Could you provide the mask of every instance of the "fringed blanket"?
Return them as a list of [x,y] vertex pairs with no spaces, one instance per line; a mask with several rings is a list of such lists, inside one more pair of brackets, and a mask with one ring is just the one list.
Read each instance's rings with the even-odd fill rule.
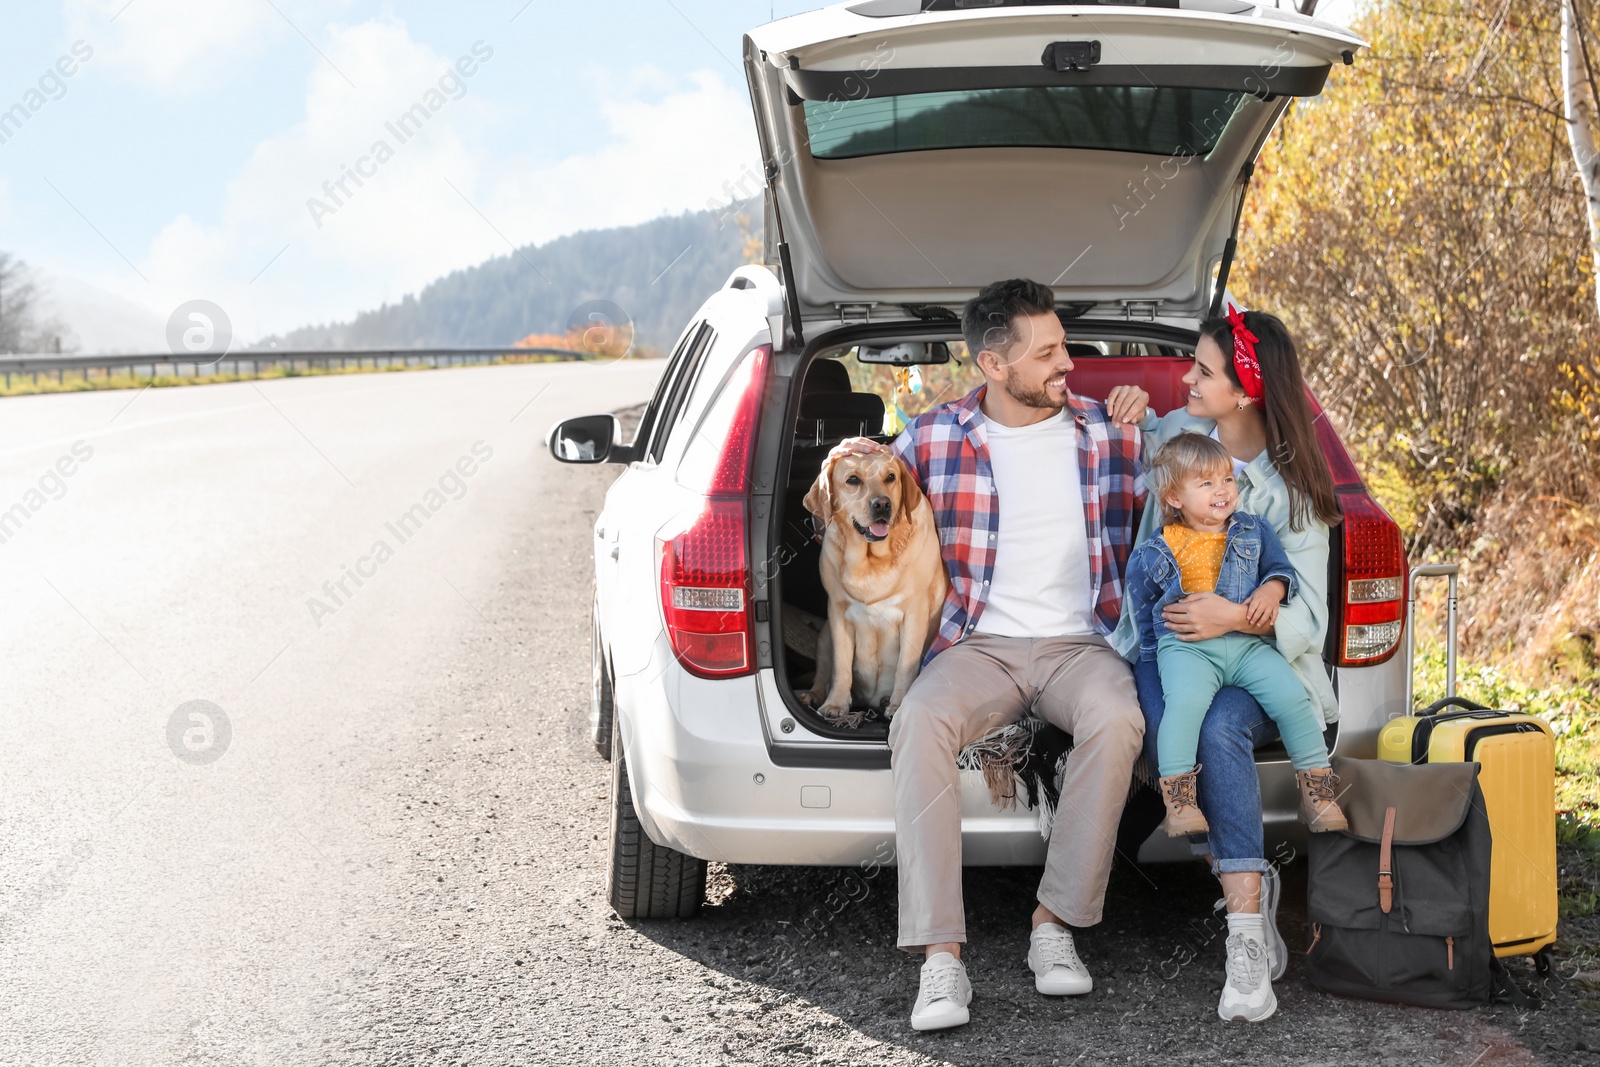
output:
[[1036,811],[1041,835],[1048,839],[1060,793],[1061,776],[1072,745],[1071,737],[1054,726],[1034,717],[1028,716],[965,747],[957,757],[958,769],[981,771],[995,806],[1014,809],[1020,797],[1026,807]]
[[[1017,722],[988,735],[963,749],[957,757],[957,769],[981,771],[995,806],[1013,809],[1020,798],[1026,807],[1036,811],[1040,834],[1048,841],[1060,795],[1060,787],[1067,758],[1073,747],[1072,738],[1057,727],[1028,715]],[[1129,795],[1142,788],[1155,788],[1144,760],[1140,757],[1135,764]]]

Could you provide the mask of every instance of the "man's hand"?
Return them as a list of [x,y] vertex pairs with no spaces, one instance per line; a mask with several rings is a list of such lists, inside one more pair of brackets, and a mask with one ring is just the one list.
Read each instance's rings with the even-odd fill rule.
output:
[[1149,394],[1141,388],[1131,385],[1113,387],[1106,401],[1108,414],[1112,421],[1117,423],[1136,424],[1142,420],[1148,407]]
[[1253,626],[1270,626],[1276,622],[1281,604],[1287,593],[1287,585],[1279,578],[1273,578],[1263,583],[1244,602],[1247,618]]
[[831,449],[828,458],[834,460],[847,455],[861,455],[883,451],[891,451],[890,447],[866,437],[853,437],[842,440]]

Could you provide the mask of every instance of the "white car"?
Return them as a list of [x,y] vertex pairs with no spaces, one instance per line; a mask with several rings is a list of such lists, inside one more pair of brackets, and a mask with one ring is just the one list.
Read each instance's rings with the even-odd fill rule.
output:
[[[623,917],[690,917],[702,901],[707,862],[837,865],[881,862],[894,853],[892,790],[884,722],[844,730],[824,723],[795,697],[810,681],[815,620],[827,613],[803,497],[831,444],[861,432],[887,442],[909,416],[966,392],[981,380],[960,342],[959,309],[988,281],[1025,276],[1053,286],[1075,359],[1073,391],[1102,398],[1113,384],[1140,383],[1161,413],[1181,404],[1198,324],[1218,307],[1233,260],[1239,213],[1259,148],[1291,101],[1319,93],[1333,64],[1351,63],[1362,42],[1342,28],[1245,0],[1146,0],[1135,5],[984,0],[863,0],[777,21],[749,33],[743,45],[766,173],[765,264],[740,267],[682,332],[632,443],[622,443],[612,415],[566,420],[550,430],[551,455],[564,462],[624,462],[595,525],[594,706],[597,748],[613,760],[610,902]],[[1371,758],[1381,723],[1401,711],[1405,690],[1402,638],[1407,567],[1399,529],[1371,497],[1326,418],[1317,426],[1346,520],[1333,532],[1331,625],[1324,658],[1341,704],[1332,750]],[[1039,864],[1045,848],[1032,811],[997,808],[976,772],[963,775],[963,858],[968,865]],[[1292,771],[1281,749],[1258,751],[1270,853],[1299,834]],[[1143,860],[1173,855],[1165,836],[1145,842]]]

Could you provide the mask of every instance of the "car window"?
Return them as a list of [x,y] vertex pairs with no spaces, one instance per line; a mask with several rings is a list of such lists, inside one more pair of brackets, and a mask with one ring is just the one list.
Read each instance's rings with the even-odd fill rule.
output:
[[644,456],[643,447],[649,440],[673,385],[679,376],[680,371],[700,332],[700,328],[691,328],[685,332],[676,349],[669,358],[667,366],[658,383],[654,394],[649,402],[637,428],[633,442],[634,446],[640,449],[640,459]]
[[1240,111],[1247,94],[1233,91],[1149,86],[1051,86],[930,92],[904,96],[873,95],[854,100],[805,101],[804,112],[812,155],[818,159],[839,159],[902,152],[985,147],[1037,147],[1124,151],[1182,159],[1207,156]]
[[715,335],[708,325],[702,325],[688,347],[666,394],[652,431],[647,451],[652,462],[659,462],[664,452],[667,440],[710,348]]
[[883,432],[891,436],[898,434],[910,419],[938,405],[963,396],[984,382],[983,374],[968,356],[966,345],[958,340],[948,343],[953,357],[949,363],[899,368],[883,364],[863,363],[857,360],[855,348],[848,350],[841,359],[848,372],[853,392],[874,394],[884,403],[887,416]]

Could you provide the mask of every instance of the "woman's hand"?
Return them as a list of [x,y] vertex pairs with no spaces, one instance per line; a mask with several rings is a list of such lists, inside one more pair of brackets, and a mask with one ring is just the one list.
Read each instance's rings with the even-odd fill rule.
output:
[[1190,594],[1165,608],[1163,613],[1168,629],[1183,641],[1189,642],[1205,640],[1233,632],[1240,632],[1263,636],[1272,633],[1272,625],[1257,626],[1250,623],[1243,605],[1234,603],[1212,592]]
[[831,449],[827,459],[835,460],[841,457],[851,455],[862,455],[874,452],[891,451],[890,447],[866,437],[853,437],[842,440]]
[[1110,392],[1106,402],[1108,415],[1114,423],[1134,424],[1142,421],[1148,406],[1149,394],[1139,387],[1132,385],[1124,385],[1113,388]]
[[1287,592],[1287,584],[1282,578],[1274,578],[1262,583],[1244,602],[1247,619],[1252,625],[1275,625],[1282,602]]

